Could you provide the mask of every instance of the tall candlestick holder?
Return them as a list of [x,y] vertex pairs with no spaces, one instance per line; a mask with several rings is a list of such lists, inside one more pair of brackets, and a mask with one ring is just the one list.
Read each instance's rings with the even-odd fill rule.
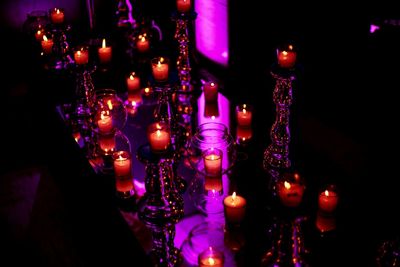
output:
[[176,248],[174,244],[174,240],[176,232],[175,228],[175,224],[167,224],[161,227],[151,226],[152,234],[153,245],[151,253],[151,258],[155,266],[162,267],[174,267],[179,266],[180,259],[179,256],[179,249]]
[[193,87],[191,83],[191,75],[190,56],[189,58],[190,52],[189,46],[190,40],[189,33],[188,24],[192,21],[197,17],[197,12],[189,12],[187,13],[173,13],[172,19],[176,24],[176,28],[175,32],[174,37],[177,41],[179,45],[179,54],[177,60],[177,64],[178,74],[180,82],[180,86],[179,90],[186,92],[187,91],[192,91]]
[[270,173],[274,181],[278,180],[283,171],[287,169],[291,166],[291,162],[289,158],[290,128],[289,124],[290,108],[293,100],[292,89],[292,82],[296,79],[292,72],[278,69],[270,72],[275,81],[275,87],[273,93],[273,100],[276,106],[276,117],[270,132],[271,143],[267,148],[264,153],[263,165],[264,169]]

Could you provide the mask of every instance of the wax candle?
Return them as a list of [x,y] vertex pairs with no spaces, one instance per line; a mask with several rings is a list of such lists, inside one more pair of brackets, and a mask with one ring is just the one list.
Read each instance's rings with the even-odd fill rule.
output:
[[218,100],[218,84],[217,84],[213,82],[209,82],[209,83],[204,84],[203,88],[204,92],[204,95],[206,103],[209,102],[217,102]]
[[199,254],[198,259],[198,263],[199,267],[223,267],[224,265],[224,257],[223,253],[216,249],[217,248],[210,247],[205,250]]
[[203,158],[204,168],[206,175],[213,176],[217,176],[221,174],[222,170],[222,157],[223,153],[222,150],[215,148],[208,148],[210,149],[206,149],[203,153]]
[[320,210],[327,213],[331,213],[335,211],[338,203],[338,196],[336,192],[332,190],[328,190],[328,189],[320,193],[318,200],[318,206]]
[[113,160],[115,176],[118,177],[122,177],[126,176],[131,177],[132,164],[131,157],[130,153],[127,151],[117,151],[113,153]]
[[283,68],[293,68],[296,62],[296,57],[297,57],[296,53],[293,49],[293,45],[289,45],[287,49],[285,49],[277,50],[278,55],[278,64]]
[[127,79],[126,80],[127,88],[128,92],[131,91],[136,91],[140,90],[140,78],[135,72],[131,72],[131,73]]
[[204,188],[206,191],[210,191],[221,192],[223,188],[222,181],[222,177],[221,175],[217,176],[213,176],[205,175],[205,181]]
[[239,143],[243,143],[249,141],[252,137],[253,131],[251,127],[246,127],[238,126],[237,129],[236,134],[236,138]]
[[164,81],[168,80],[169,70],[168,60],[166,58],[160,57],[161,58],[156,58],[152,60],[152,70],[153,76],[156,81]]
[[170,131],[166,123],[161,122],[157,122],[150,125],[149,124],[148,131],[148,138],[150,145],[151,150],[154,152],[163,152],[167,150],[171,142]]
[[88,63],[89,57],[89,53],[87,49],[82,48],[74,52],[74,59],[76,64],[79,65],[83,65]]
[[60,24],[64,22],[64,13],[61,9],[57,8],[55,8],[51,11],[50,18],[51,18],[51,22],[55,24]]
[[106,112],[102,111],[100,115],[100,118],[97,122],[98,127],[100,132],[103,133],[108,133],[112,132],[113,128],[112,117]]
[[137,50],[142,53],[143,53],[147,52],[150,48],[150,46],[149,39],[145,38],[147,37],[143,35],[139,35],[138,39],[136,43]]
[[100,148],[103,153],[110,156],[115,149],[116,144],[115,142],[115,138],[114,134],[110,134],[106,135],[99,135],[98,141],[99,143]]
[[240,126],[247,127],[251,125],[252,119],[252,111],[250,107],[246,104],[242,104],[244,105],[238,105],[236,108],[236,116],[237,124]]
[[284,181],[279,183],[278,182],[277,191],[278,189],[278,194],[282,204],[288,207],[295,207],[299,206],[302,200],[303,195],[304,191],[304,186],[301,184],[292,182]]
[[43,40],[41,41],[41,45],[44,53],[47,54],[48,54],[52,53],[53,43],[54,45],[53,40],[49,39],[44,35],[43,36]]
[[244,219],[246,206],[246,199],[238,195],[237,196],[235,191],[233,194],[224,198],[224,206],[225,218],[228,223],[232,223],[234,224],[239,223]]
[[43,39],[44,34],[44,30],[42,29],[38,29],[35,34],[35,37],[37,41],[42,41]]
[[176,1],[177,7],[178,12],[184,13],[189,11],[191,7],[191,0],[178,0]]
[[336,229],[336,218],[333,216],[326,216],[322,214],[319,212],[317,212],[316,223],[315,221],[317,229],[321,232],[327,232]]
[[106,39],[103,39],[102,44],[102,48],[101,46],[98,50],[98,54],[100,62],[101,63],[105,64],[110,62],[112,57],[112,49],[109,45],[107,48],[106,43]]

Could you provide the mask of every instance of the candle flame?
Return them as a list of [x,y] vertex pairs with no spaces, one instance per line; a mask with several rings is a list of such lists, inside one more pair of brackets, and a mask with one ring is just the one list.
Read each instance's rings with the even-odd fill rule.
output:
[[134,72],[130,75],[129,79],[132,80],[134,80],[135,76],[134,78],[135,73]]
[[232,201],[235,201],[236,199],[236,192],[233,192],[232,197]]
[[56,10],[56,14],[60,14],[60,9],[57,8]]
[[37,33],[39,36],[41,34],[41,30],[38,30]]
[[161,125],[157,123],[156,126],[157,129],[160,130],[162,129]]
[[214,161],[216,158],[216,157],[213,153],[210,158],[210,160]]
[[289,182],[285,181],[284,183],[284,187],[287,189],[290,189],[291,188],[291,184]]
[[300,180],[300,175],[297,173],[295,173],[294,176],[295,180],[298,181]]
[[159,62],[162,63],[164,62],[164,58],[162,57],[161,56]]
[[161,136],[161,132],[162,131],[158,130],[156,132],[157,137],[160,137]]
[[48,38],[44,35],[43,34],[43,39],[46,43],[48,40]]
[[244,110],[242,110],[245,115],[247,112],[245,108],[242,109]]
[[208,257],[208,264],[210,265],[214,265],[215,263],[214,259],[212,257]]
[[79,49],[77,52],[77,56],[80,57],[81,55],[81,51]]
[[215,83],[213,82],[211,82],[210,86],[213,87],[215,86]]
[[123,158],[121,154],[119,154],[119,156],[117,160],[120,160],[121,161],[125,159],[124,156]]
[[137,104],[136,101],[132,101],[131,104],[133,107],[136,107]]
[[328,197],[329,195],[329,191],[327,190],[326,189],[324,193],[325,195],[326,196]]
[[291,45],[289,45],[288,48],[289,50],[293,50],[293,46]]
[[211,120],[215,120],[215,116],[213,116],[215,115],[211,116]]
[[104,115],[103,111],[100,115],[101,120],[103,120],[108,116]]
[[144,91],[146,94],[150,93],[150,88],[146,87],[144,90]]
[[287,56],[288,54],[288,52],[286,51],[282,51],[283,56]]
[[141,42],[145,42],[146,40],[144,36],[143,36],[140,38]]
[[107,103],[109,109],[112,110],[113,108],[112,101],[110,100],[108,100]]
[[102,43],[102,48],[106,48],[106,40],[107,39],[103,38]]
[[248,107],[246,106],[248,105],[244,104],[242,105],[243,109],[246,109]]

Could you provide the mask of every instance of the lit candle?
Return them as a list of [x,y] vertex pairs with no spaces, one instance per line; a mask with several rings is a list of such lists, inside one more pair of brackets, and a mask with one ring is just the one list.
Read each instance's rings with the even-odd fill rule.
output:
[[158,123],[151,124],[148,129],[148,138],[150,145],[151,150],[154,152],[163,152],[167,150],[170,144],[171,140],[170,136],[170,132],[166,124],[165,123],[157,122]]
[[42,41],[43,39],[44,34],[44,30],[43,29],[39,29],[35,34],[35,37],[37,41]]
[[215,148],[209,148],[203,152],[203,156],[204,168],[206,175],[213,176],[217,176],[221,174],[222,170],[222,157],[223,153],[222,150]]
[[115,142],[115,138],[113,134],[109,134],[111,135],[99,135],[98,141],[99,143],[100,148],[103,152],[104,154],[109,155],[115,150],[115,146],[116,146]]
[[237,124],[244,127],[245,126],[247,127],[251,125],[252,119],[252,112],[248,105],[245,104],[237,106],[236,110],[236,114]]
[[293,68],[296,62],[296,57],[297,57],[296,53],[293,49],[293,46],[289,44],[288,49],[284,50],[278,50],[278,64],[283,68]]
[[209,191],[221,192],[223,188],[222,181],[222,176],[212,176],[206,175],[205,178],[204,190]]
[[147,52],[149,50],[150,46],[149,40],[143,35],[139,35],[138,39],[136,43],[137,50],[142,53]]
[[178,0],[176,1],[177,7],[178,12],[184,13],[189,11],[191,7],[191,0]]
[[147,87],[143,89],[143,95],[147,97],[151,96],[152,92],[152,89],[149,87]]
[[223,267],[224,265],[224,257],[223,253],[216,249],[212,247],[209,247],[204,251],[199,254],[198,259],[198,263],[199,267],[208,267],[212,266],[213,267]]
[[130,153],[127,151],[117,151],[113,153],[113,159],[115,176],[118,177],[124,177],[126,176],[131,177],[132,164],[131,159]]
[[166,59],[162,57],[158,58],[156,58],[152,60],[152,71],[154,79],[158,81],[164,81],[168,80],[169,71],[169,67],[168,63]]
[[60,24],[64,22],[64,13],[61,9],[57,8],[56,8],[52,10],[51,13],[50,18],[51,16],[51,22],[55,24]]
[[109,114],[108,116],[108,112],[101,111],[100,118],[97,122],[99,130],[102,133],[108,133],[112,132],[113,128],[112,118]]
[[217,102],[218,100],[218,84],[217,84],[213,82],[209,82],[211,83],[206,83],[203,88],[204,92],[204,95],[206,103],[209,102]]
[[226,221],[229,223],[233,223],[234,224],[239,223],[245,218],[246,200],[242,197],[236,194],[236,192],[233,192],[233,194],[224,198],[224,209]]
[[136,91],[140,90],[140,77],[137,76],[135,72],[132,72],[126,80],[127,88],[128,92],[131,91]]
[[74,59],[76,64],[81,65],[87,64],[89,59],[89,54],[87,49],[81,48],[81,49],[74,52]]
[[244,127],[238,126],[237,129],[236,134],[236,138],[238,142],[243,142],[241,143],[248,141],[252,138],[252,128],[248,127]]
[[99,59],[101,63],[105,64],[110,62],[112,57],[112,48],[106,46],[106,39],[103,39],[102,44],[102,48],[101,46],[98,50],[98,53]]
[[320,210],[327,213],[331,213],[334,212],[337,206],[338,202],[338,197],[337,193],[331,190],[325,190],[325,191],[320,193],[318,200],[318,206]]
[[44,53],[47,54],[48,54],[52,53],[53,43],[54,45],[53,40],[49,39],[44,35],[43,36],[43,40],[41,41],[41,45]]
[[277,188],[278,192],[278,194],[283,205],[287,206],[288,207],[296,207],[301,203],[304,191],[304,186],[300,184],[296,183],[291,183],[287,181],[286,181],[279,183]]

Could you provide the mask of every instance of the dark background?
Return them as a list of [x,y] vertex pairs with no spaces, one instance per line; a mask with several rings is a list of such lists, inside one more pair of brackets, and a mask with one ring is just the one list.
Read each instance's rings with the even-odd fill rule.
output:
[[[296,167],[315,168],[313,173],[321,173],[321,181],[332,179],[340,185],[348,202],[348,223],[354,227],[354,236],[348,236],[353,245],[355,258],[367,256],[369,260],[374,258],[381,241],[398,237],[398,189],[395,185],[398,179],[397,160],[398,138],[397,125],[398,103],[397,96],[400,55],[399,50],[400,16],[391,5],[384,3],[352,8],[343,3],[320,6],[307,7],[297,3],[265,3],[238,1],[230,1],[230,66],[226,68],[213,64],[195,52],[192,58],[224,83],[223,92],[234,102],[246,101],[253,104],[257,112],[255,119],[257,134],[267,147],[269,140],[269,130],[274,118],[274,108],[271,97],[273,85],[269,76],[270,66],[274,63],[276,46],[287,41],[293,42],[298,48],[298,79],[295,86],[292,114],[293,159]],[[0,111],[4,120],[1,132],[3,157],[0,166],[2,198],[5,204],[9,195],[7,177],[17,177],[16,173],[34,169],[48,169],[56,146],[61,142],[51,114],[56,104],[62,103],[64,95],[69,96],[71,92],[61,92],[56,86],[41,78],[43,73],[38,67],[31,42],[24,28],[24,12],[29,5],[23,1],[1,1],[1,45],[3,69],[1,74]],[[95,1],[97,25],[93,31],[89,30],[84,1],[44,2],[40,7],[46,9],[63,3],[75,34],[83,39],[99,35],[106,36],[114,32],[116,1]],[[137,2],[142,15],[154,18],[171,37],[174,27],[169,17],[174,8],[174,1],[146,1]],[[18,247],[25,238],[17,239],[13,233],[16,227],[3,212],[1,219],[0,240],[6,240]],[[372,34],[369,30],[371,22],[381,26],[380,30]]]

